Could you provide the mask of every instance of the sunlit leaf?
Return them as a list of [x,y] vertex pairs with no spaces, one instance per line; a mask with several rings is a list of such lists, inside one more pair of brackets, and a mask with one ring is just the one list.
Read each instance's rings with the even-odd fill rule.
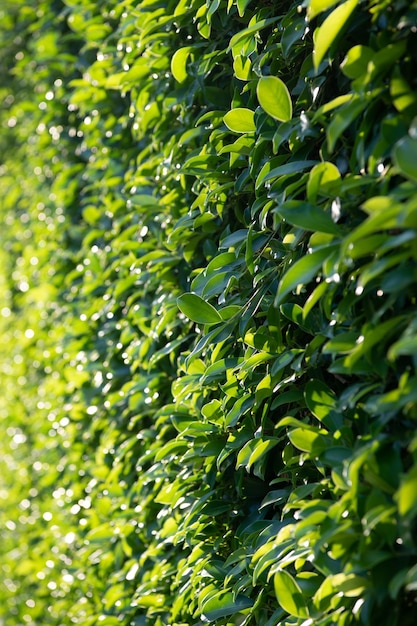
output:
[[284,122],[291,120],[292,116],[292,102],[290,94],[284,82],[276,76],[266,76],[260,78],[257,85],[257,95],[259,103],[264,110],[276,120]]
[[202,618],[208,622],[212,622],[227,616],[233,615],[251,607],[253,603],[251,599],[241,594],[236,597],[231,593],[219,592],[202,604]]
[[222,320],[222,318],[218,311],[212,305],[196,294],[190,293],[181,295],[177,300],[178,309],[191,320],[200,324],[215,324]]
[[304,285],[311,281],[317,274],[324,262],[331,254],[335,250],[334,246],[324,247],[307,254],[290,266],[279,283],[278,290],[275,302],[279,304],[289,292],[296,288]]
[[356,45],[349,50],[341,66],[343,73],[350,78],[355,79],[367,73],[369,61],[371,61],[374,55],[374,51],[369,47],[361,45]]
[[305,618],[309,617],[309,612],[307,607],[300,587],[292,576],[285,570],[279,570],[274,577],[274,588],[278,603],[291,615],[300,618]]
[[314,166],[310,172],[307,184],[307,197],[309,201],[313,203],[316,202],[318,196],[327,195],[334,196],[339,192],[341,179],[339,170],[332,162],[323,162]]
[[307,13],[310,20],[312,19],[321,13],[327,10],[340,1],[338,0],[310,0],[308,7],[308,11]]
[[177,81],[181,83],[185,81],[188,76],[186,66],[187,61],[192,51],[192,47],[188,46],[188,47],[179,48],[172,57],[171,62],[171,71],[174,77]]
[[313,59],[315,68],[317,69],[328,51],[341,32],[346,26],[349,19],[358,4],[358,0],[347,0],[340,5],[328,16],[320,27],[315,37]]
[[224,117],[224,121],[227,127],[231,130],[235,132],[242,133],[251,133],[256,130],[256,126],[254,120],[254,113],[252,110],[245,108],[236,108],[227,112]]

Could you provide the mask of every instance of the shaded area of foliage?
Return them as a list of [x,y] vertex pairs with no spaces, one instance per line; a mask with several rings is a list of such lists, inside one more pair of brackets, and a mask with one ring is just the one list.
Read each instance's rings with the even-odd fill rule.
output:
[[415,3],[312,0],[305,2],[226,0],[122,1],[5,2],[0,39],[6,71],[1,75],[1,306],[0,483],[2,542],[0,617],[6,626],[45,624],[198,626],[204,623],[251,625],[414,624],[417,613],[415,590],[417,566],[416,305],[417,114]]

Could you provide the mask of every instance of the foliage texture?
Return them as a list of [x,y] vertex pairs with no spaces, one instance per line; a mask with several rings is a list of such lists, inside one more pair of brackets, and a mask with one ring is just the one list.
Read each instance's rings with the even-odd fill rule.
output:
[[1,553],[0,622],[5,625],[162,626],[311,626],[412,626],[417,620],[417,319],[417,3],[403,0],[167,0],[32,0],[9,0],[1,5],[0,152],[1,231],[0,316],[0,491]]

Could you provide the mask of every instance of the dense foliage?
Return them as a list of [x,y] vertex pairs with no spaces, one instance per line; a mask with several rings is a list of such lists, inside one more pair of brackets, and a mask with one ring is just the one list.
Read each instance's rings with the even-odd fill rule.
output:
[[4,626],[81,624],[85,626],[320,625],[408,626],[417,620],[417,378],[417,186],[417,3],[404,0],[265,0],[102,0],[9,0],[1,5],[0,148],[0,295],[0,494],[1,552],[0,621]]

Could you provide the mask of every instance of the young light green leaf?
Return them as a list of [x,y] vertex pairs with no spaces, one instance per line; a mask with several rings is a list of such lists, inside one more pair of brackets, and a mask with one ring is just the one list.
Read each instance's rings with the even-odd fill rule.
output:
[[246,40],[249,36],[254,35],[259,31],[263,29],[268,27],[274,23],[280,18],[277,16],[271,18],[263,19],[256,21],[246,28],[241,30],[237,33],[230,39],[229,46],[227,51],[233,50],[234,53],[239,54],[240,52],[238,44],[240,44]]
[[309,618],[309,613],[301,589],[294,578],[285,570],[278,570],[274,577],[274,586],[277,599],[281,607],[291,615],[300,618]]
[[358,0],[347,0],[335,9],[324,21],[320,27],[315,38],[315,42],[313,56],[314,67],[317,69],[331,46],[346,25],[349,18],[355,9],[358,3]]
[[318,15],[331,7],[340,0],[310,0],[310,3],[308,7],[307,14],[309,20],[311,20]]
[[192,321],[199,324],[215,324],[223,320],[221,316],[214,306],[204,300],[199,295],[192,293],[187,293],[177,298],[177,305],[181,312]]
[[228,128],[234,132],[241,133],[248,133],[255,132],[256,128],[254,120],[254,111],[246,108],[236,108],[227,112],[224,117],[224,122]]
[[188,46],[188,47],[179,48],[172,57],[171,62],[171,71],[175,79],[180,83],[184,82],[187,78],[188,74],[187,75],[186,64],[192,50],[192,47]]
[[244,16],[245,10],[250,2],[252,0],[237,0],[237,5],[239,16],[242,17]]
[[323,162],[314,166],[310,172],[307,184],[307,197],[310,202],[315,203],[318,196],[337,193],[341,179],[339,170],[332,162]]
[[288,436],[293,446],[302,451],[310,453],[314,456],[318,455],[326,449],[326,441],[322,435],[318,431],[314,432],[303,428],[298,428],[289,432]]
[[285,122],[292,119],[292,103],[290,94],[288,89],[282,80],[275,76],[266,76],[260,78],[257,85],[257,95],[260,106],[272,117],[279,121]]
[[307,254],[296,262],[288,269],[279,283],[277,295],[275,301],[276,306],[282,303],[285,296],[291,291],[299,285],[303,285],[309,282],[314,278],[324,262],[334,251],[338,247],[334,245],[330,245],[316,250],[309,254]]
[[252,70],[252,65],[251,60],[248,56],[238,55],[234,58],[233,67],[236,78],[240,80],[246,81],[251,78]]
[[362,45],[356,45],[349,50],[341,66],[342,72],[351,79],[359,78],[358,77],[363,75],[367,72],[368,64],[372,59],[374,55],[374,51],[369,47]]

